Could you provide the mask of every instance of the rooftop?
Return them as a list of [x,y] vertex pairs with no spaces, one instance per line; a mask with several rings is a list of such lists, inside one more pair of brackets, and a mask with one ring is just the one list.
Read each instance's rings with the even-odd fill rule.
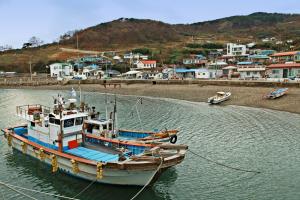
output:
[[144,64],[156,64],[156,61],[154,60],[142,60],[141,62]]
[[272,64],[267,67],[268,68],[300,68],[300,63],[286,63],[282,64]]
[[289,52],[284,52],[276,53],[270,56],[272,56],[272,57],[287,56],[291,56],[296,55],[300,53],[299,51],[291,51]]

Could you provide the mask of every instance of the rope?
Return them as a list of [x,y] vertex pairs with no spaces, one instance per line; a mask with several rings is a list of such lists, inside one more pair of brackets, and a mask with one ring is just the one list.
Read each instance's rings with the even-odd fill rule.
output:
[[84,192],[98,180],[96,178],[95,180],[90,183],[90,184],[77,194],[72,198],[75,198],[80,195]]
[[200,155],[194,152],[189,149],[188,150],[188,151],[197,156],[203,159],[218,165],[228,168],[233,170],[246,172],[260,174],[258,173],[262,173],[260,171],[252,170],[248,170],[240,168],[229,166],[225,164],[215,161]]
[[150,184],[154,177],[161,167],[163,163],[163,159],[164,158],[160,157],[161,158],[161,162],[157,169],[153,174],[146,184],[129,200],[133,200],[137,198],[149,184]]
[[2,182],[0,180],[0,185],[6,186],[7,187],[15,191],[20,194],[25,196],[31,199],[38,200],[34,198],[24,194],[15,189],[16,188],[21,189],[19,190],[24,190],[33,192],[42,194],[50,196],[52,196],[64,199],[77,200],[79,200],[71,197],[69,197],[63,196],[50,193],[40,191],[27,188],[19,187],[21,186],[16,186]]
[[12,190],[21,195],[33,200],[39,200],[35,198],[30,196],[15,189],[15,188],[8,184],[6,184],[2,182],[0,182],[0,185],[2,185]]

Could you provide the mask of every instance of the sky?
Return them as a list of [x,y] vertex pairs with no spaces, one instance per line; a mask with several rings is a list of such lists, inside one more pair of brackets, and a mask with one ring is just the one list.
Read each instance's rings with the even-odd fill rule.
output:
[[47,43],[52,42],[64,33],[68,31],[81,29],[123,17],[130,18],[152,19],[174,24],[179,23],[191,23],[211,20],[236,15],[246,15],[255,12],[300,13],[300,5],[299,0],[202,0],[105,0],[11,0],[0,0],[0,45],[11,45],[15,48],[21,47],[23,43],[28,41],[30,37],[35,36],[41,39]]

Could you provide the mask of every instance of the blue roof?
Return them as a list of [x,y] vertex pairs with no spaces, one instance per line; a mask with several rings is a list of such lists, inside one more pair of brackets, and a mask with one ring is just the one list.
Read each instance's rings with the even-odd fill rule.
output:
[[258,54],[263,55],[270,55],[275,53],[277,51],[273,50],[263,50]]
[[176,68],[175,71],[177,73],[182,73],[195,72],[195,69],[190,69],[180,68]]
[[268,59],[270,58],[266,55],[257,54],[255,55],[250,55],[249,58],[258,59]]
[[244,62],[239,62],[236,64],[241,65],[250,65],[254,63],[250,61],[242,61]]

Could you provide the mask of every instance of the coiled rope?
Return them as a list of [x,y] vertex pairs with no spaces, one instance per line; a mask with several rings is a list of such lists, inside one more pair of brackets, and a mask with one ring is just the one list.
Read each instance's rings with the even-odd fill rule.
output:
[[240,168],[227,165],[213,160],[209,158],[203,156],[194,152],[189,149],[188,150],[188,151],[197,156],[207,161],[215,164],[218,165],[228,168],[233,170],[246,172],[259,174],[260,173],[262,172],[254,170],[249,170]]
[[147,182],[132,198],[129,200],[133,200],[137,198],[143,191],[151,182],[155,176],[156,174],[160,169],[163,163],[163,158],[162,156],[160,157],[161,161],[160,164],[149,180]]

